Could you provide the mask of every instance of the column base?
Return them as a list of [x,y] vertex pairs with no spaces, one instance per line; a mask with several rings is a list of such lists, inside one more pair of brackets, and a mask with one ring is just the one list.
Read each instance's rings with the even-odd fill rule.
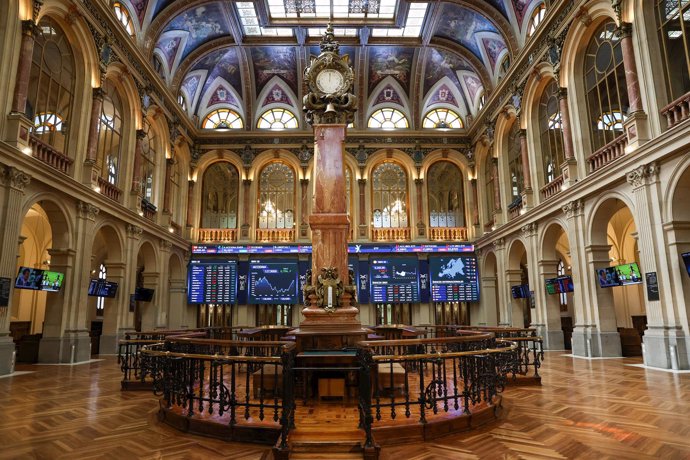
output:
[[118,354],[118,345],[120,337],[116,335],[100,335],[99,354]]
[[577,162],[575,158],[569,158],[571,159],[566,159],[564,163],[560,166],[563,177],[562,191],[574,185],[578,181],[578,177]]
[[624,121],[624,126],[628,139],[628,145],[626,148],[626,154],[635,150],[648,141],[650,137],[649,134],[648,117],[644,112],[640,111],[632,114]]
[[10,336],[0,337],[0,376],[9,374],[14,371],[14,367],[16,356],[15,352],[16,348],[14,342]]
[[562,329],[547,329],[547,325],[540,324],[538,325],[533,325],[536,329],[537,335],[542,337],[544,345],[545,350],[565,350],[564,335]]
[[572,354],[577,356],[590,357],[622,357],[622,353],[619,332],[599,332],[595,326],[580,326],[575,326],[572,337]]
[[39,346],[39,355],[38,359],[39,363],[74,363],[87,361],[91,359],[91,336],[90,338],[87,330],[82,332],[69,333],[62,337],[45,337],[41,339]]
[[643,336],[644,352],[645,363],[647,366],[667,369],[690,370],[690,336],[684,335],[682,330],[678,328],[654,327],[648,327]]

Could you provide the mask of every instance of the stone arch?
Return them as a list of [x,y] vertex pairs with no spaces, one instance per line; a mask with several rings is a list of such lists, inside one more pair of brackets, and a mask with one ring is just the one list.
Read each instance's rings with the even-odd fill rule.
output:
[[479,324],[483,323],[488,326],[495,326],[504,321],[501,317],[500,313],[502,310],[499,301],[500,298],[498,290],[499,283],[498,262],[495,252],[490,250],[481,256],[480,261],[480,302],[479,306],[471,305],[471,318],[480,318]]

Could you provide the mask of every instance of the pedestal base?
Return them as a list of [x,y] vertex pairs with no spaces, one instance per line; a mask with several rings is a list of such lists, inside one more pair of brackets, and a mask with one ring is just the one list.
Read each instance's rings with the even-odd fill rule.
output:
[[39,347],[39,363],[74,363],[87,361],[91,359],[91,340],[88,331],[64,335],[63,337],[45,337],[41,339]]
[[13,372],[14,368],[15,352],[16,347],[11,337],[9,335],[7,336],[0,337],[0,376],[9,374]]
[[680,328],[653,327],[648,327],[644,334],[643,339],[645,350],[645,354],[644,359],[647,366],[667,369],[690,370],[690,337],[686,336]]
[[621,357],[622,355],[620,336],[618,332],[600,332],[593,326],[576,326],[573,332],[572,339],[572,354],[585,357]]

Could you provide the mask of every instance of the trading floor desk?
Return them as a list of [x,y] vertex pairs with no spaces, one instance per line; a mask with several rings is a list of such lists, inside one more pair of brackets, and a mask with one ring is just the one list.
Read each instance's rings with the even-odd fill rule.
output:
[[306,405],[308,397],[317,395],[321,399],[328,397],[347,399],[356,394],[359,367],[355,349],[346,349],[344,350],[323,350],[303,351],[297,354],[295,372],[301,372],[303,388],[303,400]]

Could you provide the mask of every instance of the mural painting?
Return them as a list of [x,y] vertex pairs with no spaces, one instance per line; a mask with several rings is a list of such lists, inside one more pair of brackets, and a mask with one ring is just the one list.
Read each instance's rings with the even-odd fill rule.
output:
[[396,47],[374,47],[369,48],[369,75],[368,90],[370,94],[380,81],[388,76],[392,76],[401,86],[405,92],[409,94],[411,68],[415,50],[414,48]]
[[277,75],[286,82],[296,95],[298,92],[298,85],[296,52],[294,47],[286,46],[268,46],[264,47],[256,47],[251,49],[251,55],[253,66],[256,88],[257,97],[270,79]]
[[223,5],[219,3],[209,3],[204,5],[188,9],[170,21],[164,30],[162,35],[167,32],[176,31],[182,31],[188,34],[187,40],[184,49],[181,51],[182,55],[182,59],[203,43],[213,39],[230,33],[230,28]]

